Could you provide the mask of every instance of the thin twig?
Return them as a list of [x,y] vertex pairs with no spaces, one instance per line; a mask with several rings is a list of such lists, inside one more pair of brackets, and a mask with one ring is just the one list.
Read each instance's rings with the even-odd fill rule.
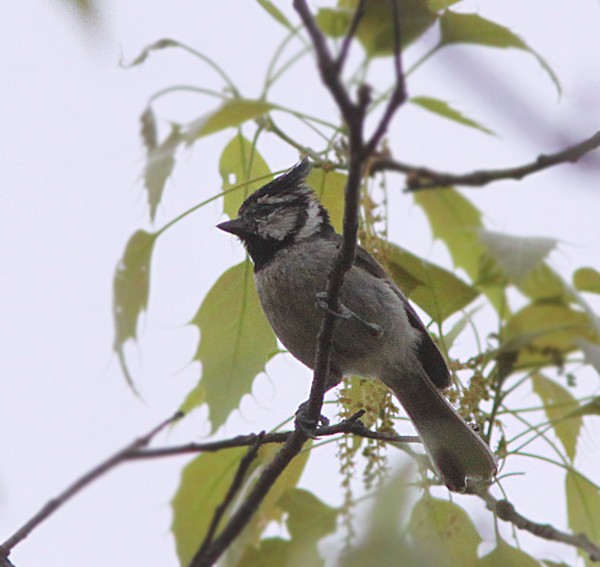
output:
[[16,545],[23,540],[40,524],[81,490],[107,472],[128,459],[130,454],[148,445],[152,438],[169,425],[184,416],[183,412],[177,412],[141,437],[135,440],[109,458],[93,468],[77,480],[61,493],[49,502],[0,546],[0,553],[7,556]]
[[486,503],[487,508],[493,512],[496,516],[502,520],[510,523],[518,528],[529,532],[538,537],[551,541],[561,542],[575,547],[583,551],[588,554],[591,561],[600,561],[600,547],[590,541],[584,533],[572,534],[561,531],[549,524],[542,524],[529,520],[517,512],[512,503],[506,500],[498,500],[490,494],[488,490],[483,488],[473,492]]
[[339,75],[341,75],[349,50],[350,46],[358,28],[360,22],[365,12],[365,0],[360,0],[353,17],[349,30],[344,39],[338,56],[335,62],[336,70]]
[[600,147],[600,130],[590,137],[583,141],[558,152],[540,155],[532,162],[523,165],[505,169],[485,170],[479,170],[463,174],[456,174],[438,171],[428,168],[400,162],[388,157],[379,157],[373,160],[371,168],[372,173],[383,171],[397,171],[408,175],[407,186],[409,191],[413,191],[446,187],[456,185],[480,187],[496,181],[511,179],[520,180],[527,176],[564,163],[575,163],[582,157]]
[[[217,529],[227,509],[231,504],[235,496],[243,486],[243,483],[249,468],[252,463],[256,458],[263,439],[266,432],[264,431],[257,435],[253,444],[249,449],[244,457],[240,462],[233,480],[225,497],[215,510],[211,523],[200,548],[196,555],[197,558],[202,555],[207,548],[212,542]],[[194,557],[192,564],[196,561]]]

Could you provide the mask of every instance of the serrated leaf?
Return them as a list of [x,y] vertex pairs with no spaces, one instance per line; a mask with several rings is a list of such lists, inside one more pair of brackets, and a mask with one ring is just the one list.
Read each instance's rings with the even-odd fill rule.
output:
[[561,302],[568,303],[574,300],[573,294],[560,275],[544,262],[536,267],[522,280],[517,284],[517,288],[530,299],[535,301],[550,300],[563,301]]
[[473,308],[464,313],[462,317],[455,323],[448,333],[444,334],[443,341],[447,350],[449,351],[458,337],[463,332],[467,325],[472,319],[474,314],[481,309],[481,305]]
[[[192,461],[183,469],[181,481],[172,502],[173,516],[172,531],[175,537],[178,556],[182,565],[187,565],[202,541],[212,519],[216,506],[222,503],[234,477],[240,461],[247,452],[247,448],[235,448],[201,455]],[[263,531],[270,522],[275,520],[280,521],[285,510],[278,504],[284,494],[296,486],[303,471],[310,452],[305,450],[291,463],[277,480],[248,524],[228,552],[237,553],[248,546],[256,546]],[[257,478],[279,450],[280,446],[273,445],[260,447],[257,457],[248,470],[244,484],[222,519],[226,521],[245,496],[252,488]]]
[[556,248],[557,240],[552,238],[540,237],[523,237],[510,235],[482,229],[479,232],[479,238],[488,251],[511,280],[516,283],[520,283],[536,268],[542,265],[550,252]]
[[179,145],[182,141],[179,126],[173,125],[169,136],[159,145],[155,147],[148,152],[148,159],[144,173],[144,178],[145,184],[148,194],[148,201],[150,209],[150,216],[153,221],[157,208],[161,200],[165,185],[167,180],[171,174],[175,164],[175,153]]
[[117,266],[113,282],[113,316],[115,324],[115,335],[114,350],[118,354],[119,360],[128,383],[133,387],[133,382],[126,366],[123,347],[126,341],[137,338],[136,330],[139,316],[146,310],[148,301],[151,257],[157,234],[152,234],[142,230],[138,230],[132,235],[127,244],[123,256]]
[[173,518],[171,529],[175,539],[177,553],[181,565],[188,565],[190,561],[198,549],[210,525],[216,508],[223,500],[231,484],[240,461],[247,452],[247,448],[242,447],[223,450],[213,453],[206,453],[197,457],[184,467],[179,485],[171,503],[173,511]]
[[464,308],[479,295],[478,291],[464,282],[452,273],[438,266],[419,257],[396,245],[389,244],[388,268],[391,274],[405,294],[420,307],[434,320],[440,323],[454,313]]
[[333,225],[337,232],[341,233],[343,229],[344,202],[345,188],[347,180],[347,175],[334,171],[326,171],[322,169],[313,168],[307,177],[306,182],[315,192],[323,205],[329,213]]
[[508,311],[504,293],[504,282],[488,276],[498,270],[477,235],[483,225],[481,219],[481,212],[463,195],[453,189],[445,188],[438,190],[433,190],[414,192],[415,203],[422,207],[429,221],[434,237],[443,241],[447,247],[456,266],[464,269],[476,287],[482,290],[488,298],[500,316],[507,317]]
[[496,135],[493,131],[485,127],[477,122],[466,117],[461,113],[453,108],[446,102],[436,98],[420,96],[421,97],[412,97],[408,101],[419,106],[424,109],[465,126],[479,130],[490,135]]
[[481,539],[471,520],[466,512],[459,506],[451,502],[430,497],[426,494],[415,505],[410,519],[408,529],[416,545],[423,548],[434,546],[439,554],[438,561],[430,564],[440,566],[473,565],[477,564],[477,549]]
[[123,67],[128,68],[136,66],[142,63],[147,59],[151,52],[168,48],[172,47],[176,47],[180,45],[177,41],[170,39],[166,38],[157,41],[145,47],[135,59],[131,63],[127,64],[122,63]]
[[245,261],[227,270],[211,288],[190,324],[199,326],[201,337],[200,343],[194,358],[202,363],[202,376],[200,382],[188,395],[181,408],[186,413],[203,402],[207,404],[213,432],[220,427],[238,406],[244,394],[250,393],[253,381],[257,374],[264,371],[265,365],[271,354],[276,348],[275,336],[263,313],[258,300],[249,261]]
[[238,564],[251,567],[282,565],[289,567],[320,566],[324,564],[317,547],[319,540],[335,531],[338,510],[328,506],[308,491],[300,489],[286,491],[278,502],[282,509],[287,515],[286,524],[292,540],[283,540],[279,538],[272,538],[261,541],[258,549],[250,548]]
[[539,373],[532,376],[533,391],[539,396],[545,406],[544,410],[548,419],[551,423],[558,438],[562,444],[570,460],[573,461],[575,457],[578,437],[584,421],[579,417],[573,415],[573,409],[577,407],[577,401],[568,390],[556,382]]
[[[593,542],[600,543],[600,492],[597,487],[592,484],[574,471],[568,470],[566,477],[566,489],[568,520],[569,526],[573,533],[583,533]],[[594,563],[590,560],[588,555],[583,550],[578,550],[579,555],[585,559],[586,567],[593,567]]]
[[289,21],[281,11],[269,0],[257,0],[261,7],[273,18],[278,22],[291,31],[293,28]]
[[219,170],[222,180],[223,192],[236,185],[246,183],[244,187],[239,190],[224,194],[224,212],[231,218],[235,218],[239,208],[247,196],[269,181],[267,177],[270,173],[270,169],[256,148],[244,137],[239,132],[224,148],[219,161]]
[[514,48],[526,51],[533,55],[549,76],[560,95],[561,86],[557,76],[545,60],[519,37],[507,28],[476,14],[462,14],[450,11],[445,11],[440,18],[440,28],[441,34],[439,46],[464,43],[500,48]]
[[246,99],[232,99],[226,101],[217,109],[208,113],[189,124],[184,133],[186,143],[189,145],[198,139],[228,128],[236,127],[251,119],[256,118],[266,113],[272,109],[273,105],[265,101]]
[[435,11],[439,11],[444,10],[448,8],[461,0],[428,0],[428,4],[430,9]]
[[350,25],[352,18],[352,14],[350,10],[335,8],[320,8],[317,12],[315,16],[316,23],[324,34],[333,38],[339,38],[344,36]]
[[591,342],[596,342],[596,336],[587,314],[577,311],[562,303],[538,302],[529,304],[509,318],[504,329],[504,343],[501,350],[514,352],[519,350],[518,365],[543,365],[560,363],[565,355],[578,348],[577,341],[582,338]]
[[520,549],[510,546],[503,540],[498,537],[496,549],[481,558],[477,565],[481,567],[540,567],[541,564],[534,558]]
[[[366,0],[365,5],[365,12],[358,27],[356,35],[369,57],[377,57],[393,55],[395,48],[395,35],[394,14],[390,3],[386,0]],[[405,0],[398,4],[398,17],[400,24],[401,47],[405,48],[426,32],[438,20],[438,14],[430,10],[427,0]],[[359,0],[338,0],[338,12],[346,14],[350,19],[358,6]]]
[[577,344],[583,353],[585,358],[585,362],[595,368],[600,375],[600,345],[592,343],[583,339],[577,339]]
[[141,125],[140,132],[142,140],[148,154],[155,149],[158,144],[156,121],[155,115],[151,107],[147,107],[140,117],[140,121]]
[[576,289],[580,291],[595,293],[600,295],[600,272],[590,267],[585,267],[577,270],[573,275],[573,283]]
[[582,405],[575,410],[569,413],[568,417],[583,417],[592,415],[599,416],[600,414],[600,396],[596,396],[590,401]]

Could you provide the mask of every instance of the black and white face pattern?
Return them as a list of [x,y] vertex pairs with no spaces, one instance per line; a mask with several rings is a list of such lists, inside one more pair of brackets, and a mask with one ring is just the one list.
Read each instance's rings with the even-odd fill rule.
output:
[[324,225],[330,225],[327,211],[322,206],[314,193],[305,183],[305,179],[311,167],[308,160],[304,160],[290,170],[250,195],[240,208],[238,215],[251,227],[254,235],[262,239],[281,242],[290,240],[299,241],[310,237],[320,232]]

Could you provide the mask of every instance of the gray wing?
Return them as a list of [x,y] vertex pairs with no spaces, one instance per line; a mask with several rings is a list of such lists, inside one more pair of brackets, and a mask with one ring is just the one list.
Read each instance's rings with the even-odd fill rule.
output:
[[421,333],[421,338],[418,349],[419,360],[432,382],[440,389],[445,389],[451,385],[451,376],[447,365],[441,353],[433,341],[421,319],[407,299],[384,269],[364,248],[357,246],[354,265],[377,278],[386,280],[403,304],[411,326]]

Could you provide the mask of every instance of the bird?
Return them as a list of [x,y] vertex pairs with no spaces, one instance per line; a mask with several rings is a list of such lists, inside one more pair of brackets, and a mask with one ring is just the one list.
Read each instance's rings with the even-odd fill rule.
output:
[[[346,374],[379,380],[389,388],[402,406],[417,432],[434,470],[447,488],[455,492],[463,492],[474,483],[491,484],[497,472],[497,461],[487,444],[457,412],[442,393],[453,382],[447,363],[415,310],[379,262],[362,247],[357,246],[353,265],[345,275],[339,298],[339,304],[330,353],[330,370],[325,383],[328,390],[338,385]],[[328,213],[305,180],[313,165],[305,158],[286,172],[250,194],[239,208],[237,217],[218,224],[216,228],[239,237],[253,263],[257,294],[264,313],[279,340],[292,355],[310,369],[314,369],[318,335],[326,306],[328,277],[342,242],[342,236],[335,232]]]

